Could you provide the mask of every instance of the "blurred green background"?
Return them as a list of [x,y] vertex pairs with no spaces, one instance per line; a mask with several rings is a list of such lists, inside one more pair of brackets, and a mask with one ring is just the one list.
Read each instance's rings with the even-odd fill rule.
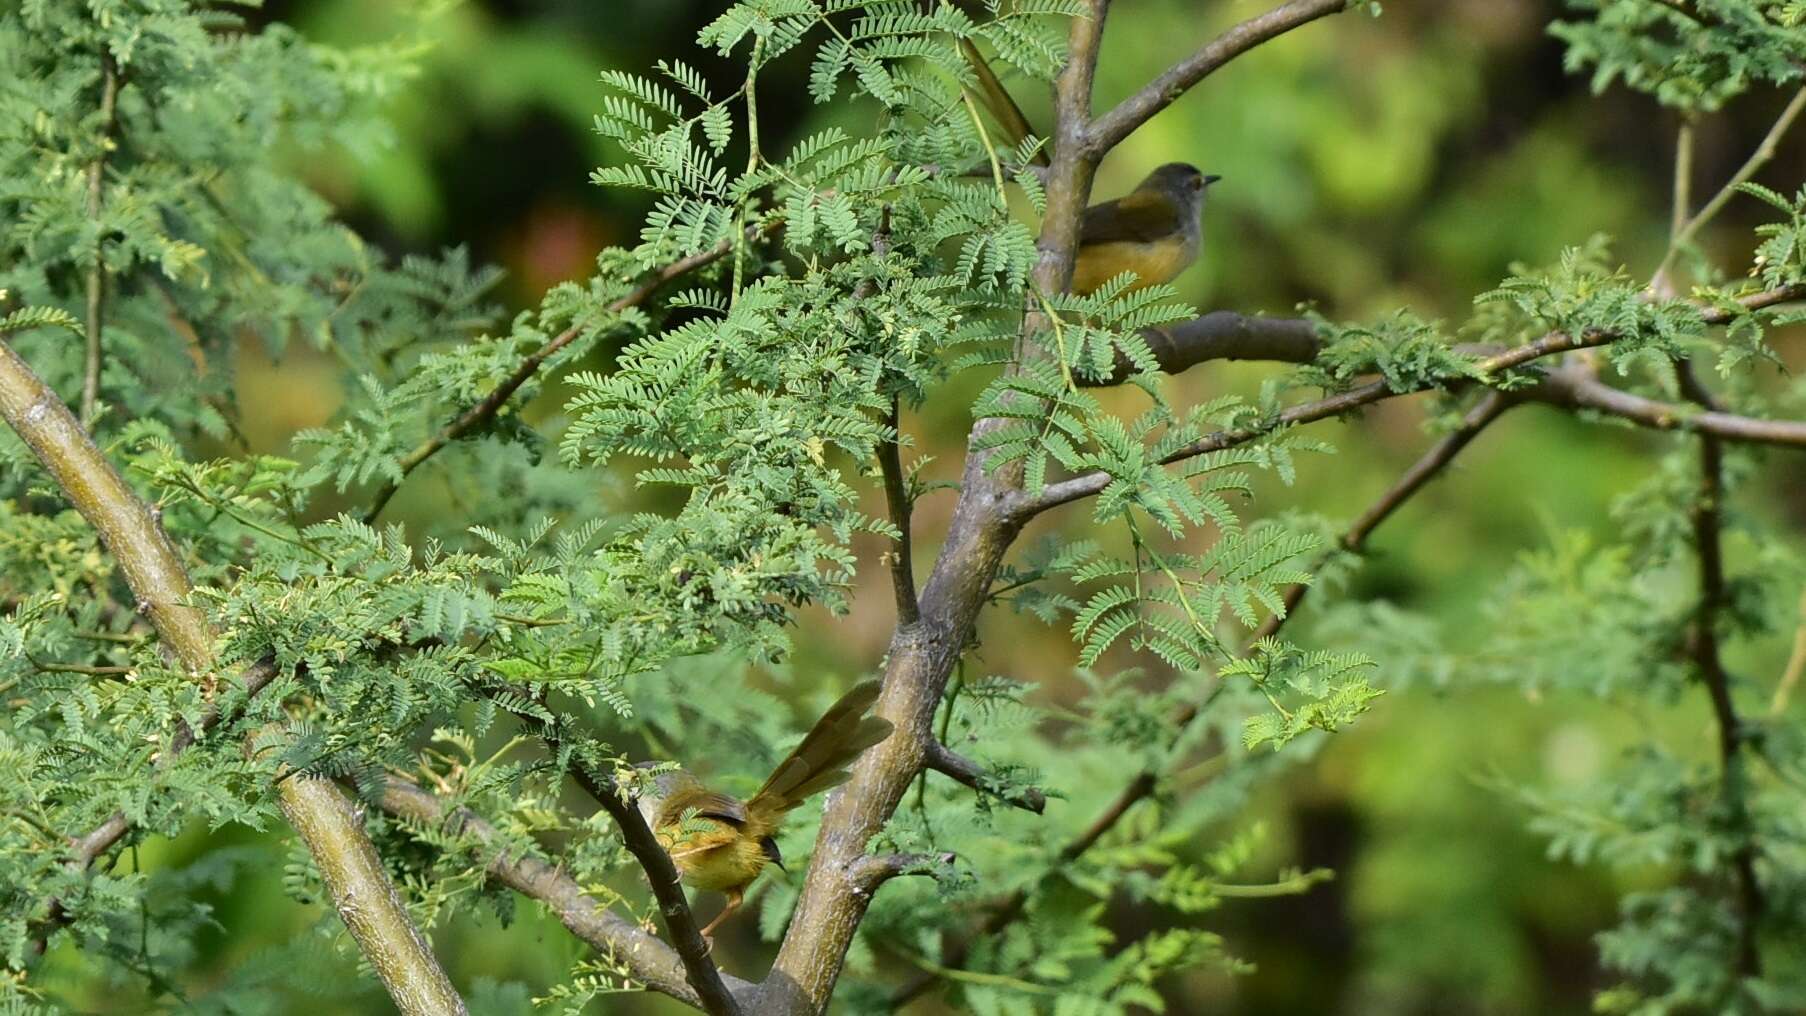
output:
[[[1157,163],[1183,159],[1225,176],[1206,218],[1205,259],[1177,284],[1198,308],[1286,313],[1306,301],[1335,319],[1366,319],[1404,305],[1453,323],[1517,261],[1540,263],[1602,231],[1634,276],[1651,272],[1665,241],[1675,117],[1627,92],[1596,97],[1561,69],[1561,47],[1544,33],[1557,0],[1390,2],[1382,19],[1348,15],[1311,25],[1230,66],[1134,136],[1102,168],[1097,194],[1116,196]],[[1614,923],[1621,876],[1546,861],[1519,808],[1486,784],[1494,773],[1528,783],[1575,784],[1594,778],[1632,738],[1662,729],[1683,752],[1706,747],[1698,701],[1636,714],[1475,682],[1458,672],[1395,690],[1352,730],[1263,796],[1246,818],[1268,824],[1270,865],[1333,866],[1339,878],[1298,899],[1234,901],[1204,919],[1259,971],[1233,980],[1214,973],[1166,987],[1178,1013],[1583,1013],[1600,984],[1591,936]],[[720,5],[682,0],[468,0],[426,22],[421,73],[388,101],[393,137],[370,152],[293,152],[294,165],[369,239],[401,254],[460,245],[509,272],[501,295],[514,308],[530,307],[550,283],[587,275],[600,246],[633,242],[645,207],[636,195],[592,188],[588,171],[615,157],[590,129],[602,69],[640,70],[671,54],[709,71],[721,65],[691,41]],[[1370,561],[1345,591],[1311,600],[1299,619],[1305,645],[1348,637],[1317,625],[1334,599],[1386,599],[1437,618],[1447,639],[1484,622],[1484,599],[1517,555],[1574,528],[1605,533],[1610,502],[1645,474],[1662,439],[1527,408],[1513,412],[1377,535]],[[1295,487],[1264,489],[1255,513],[1297,509],[1346,518],[1367,505],[1427,443],[1424,405],[1399,400],[1317,432],[1342,450],[1307,462]],[[473,1002],[487,1012],[512,1012],[567,969],[580,950],[556,925],[520,907],[515,924],[460,922],[435,934],[453,970],[494,980]],[[1120,4],[1109,25],[1098,87],[1100,108],[1266,0],[1144,0]],[[239,371],[244,430],[261,450],[282,451],[293,432],[331,418],[343,380],[332,362],[296,344],[277,362],[248,347]],[[856,612],[800,627],[795,667],[848,680],[880,659],[893,615],[875,542],[865,542]],[[314,919],[281,894],[279,872],[251,872],[214,900],[222,928],[194,969],[231,970]],[[1000,613],[982,623],[980,661],[990,671],[1037,683],[1051,701],[1075,694],[1067,633]],[[420,32],[403,0],[270,0],[256,18],[289,23],[320,42],[356,46]],[[1757,94],[1699,125],[1698,190],[1715,189],[1753,149],[1786,97]],[[866,113],[807,104],[804,57],[774,66],[760,93],[768,146],[775,150],[825,119]],[[907,425],[935,478],[952,478],[969,420],[963,402],[929,406]],[[387,517],[428,527],[481,501],[483,492],[437,487],[425,470]],[[1806,472],[1781,462],[1746,493],[1741,510],[1806,518]],[[1740,275],[1759,205],[1739,199],[1706,239]],[[1731,662],[1764,690],[1780,671],[1791,631],[1739,647]],[[1246,365],[1201,370],[1176,382],[1186,399],[1252,385],[1274,369]],[[729,970],[760,972],[765,948],[730,928],[721,950]],[[1791,140],[1761,179],[1793,191],[1806,146]],[[953,501],[941,492],[918,507],[917,540],[933,539]],[[621,1014],[662,1009],[644,996],[625,996],[593,1008]],[[1806,344],[1788,336],[1777,343],[1795,367],[1806,366]],[[1079,516],[1040,521],[1025,543],[1060,523],[1075,533]],[[1045,96],[1022,94],[1032,120],[1046,122]],[[556,427],[556,386],[534,410]],[[1127,910],[1115,919],[1129,930],[1148,917]],[[92,1011],[116,1011],[117,1000],[92,996]]]

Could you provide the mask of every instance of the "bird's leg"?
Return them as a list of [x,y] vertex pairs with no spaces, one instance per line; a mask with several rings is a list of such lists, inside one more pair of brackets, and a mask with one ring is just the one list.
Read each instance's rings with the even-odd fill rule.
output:
[[702,937],[712,945],[712,934],[714,929],[741,906],[743,899],[743,891],[735,890],[726,893],[726,904],[719,914],[701,930]]

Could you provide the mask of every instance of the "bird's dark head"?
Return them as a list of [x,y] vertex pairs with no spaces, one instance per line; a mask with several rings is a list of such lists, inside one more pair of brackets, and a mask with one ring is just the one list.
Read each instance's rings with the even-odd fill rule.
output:
[[1221,180],[1220,176],[1204,173],[1191,164],[1174,162],[1163,165],[1155,169],[1141,185],[1140,189],[1151,189],[1182,198],[1201,197],[1210,185]]

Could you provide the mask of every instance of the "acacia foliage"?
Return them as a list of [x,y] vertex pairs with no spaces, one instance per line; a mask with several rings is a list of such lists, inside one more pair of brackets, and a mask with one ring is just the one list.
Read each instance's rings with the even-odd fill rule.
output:
[[[1161,1007],[1158,979],[1178,969],[1239,963],[1200,919],[1227,895],[1305,891],[1321,874],[1285,871],[1263,886],[1240,880],[1260,842],[1235,816],[1249,789],[1373,707],[1385,682],[1422,658],[1444,673],[1460,635],[1423,649],[1392,635],[1423,632],[1393,613],[1346,647],[1248,637],[1285,610],[1285,590],[1338,567],[1328,522],[1249,503],[1256,471],[1309,482],[1311,455],[1331,450],[1281,423],[1289,399],[1378,376],[1391,392],[1533,387],[1532,370],[1487,376],[1456,339],[1516,345],[1552,332],[1610,337],[1602,356],[1637,387],[1674,397],[1682,361],[1714,362],[1737,409],[1763,410],[1744,382],[1765,366],[1771,314],[1740,314],[1722,335],[1701,314],[1753,291],[1806,281],[1801,199],[1759,190],[1781,215],[1760,237],[1755,280],[1702,271],[1688,299],[1654,298],[1596,242],[1503,281],[1459,328],[1400,314],[1359,326],[1320,321],[1323,353],[1249,397],[1172,405],[1143,331],[1194,316],[1168,289],[1116,282],[1085,298],[1034,289],[1035,234],[1010,201],[1042,211],[1036,139],[1005,140],[970,101],[961,41],[979,43],[1020,81],[1046,83],[1059,69],[1072,0],[993,0],[981,11],[878,0],[764,0],[734,5],[697,35],[746,74],[711,82],[676,55],[641,74],[609,73],[595,126],[621,153],[594,181],[655,195],[638,243],[600,252],[594,276],[555,287],[536,309],[502,322],[485,294],[495,277],[458,254],[391,263],[268,158],[275,146],[369,145],[381,127],[357,115],[364,99],[401,85],[407,46],[335,52],[182,0],[20,3],[0,20],[0,58],[19,70],[0,100],[7,338],[60,393],[81,388],[88,276],[106,277],[99,437],[181,546],[232,669],[272,660],[280,678],[255,699],[166,662],[98,542],[11,435],[0,436],[0,677],[10,692],[0,757],[17,778],[0,789],[0,954],[28,972],[38,938],[79,943],[149,996],[167,1001],[208,915],[191,890],[255,861],[223,848],[182,870],[70,869],[65,840],[123,809],[140,837],[275,822],[269,784],[281,767],[342,778],[373,803],[397,770],[488,817],[500,838],[483,849],[447,830],[373,816],[378,842],[425,925],[520,905],[481,875],[480,856],[542,854],[627,914],[650,916],[607,818],[560,793],[572,762],[606,771],[642,746],[755,774],[770,766],[831,691],[806,689],[801,710],[745,682],[748,663],[782,664],[801,608],[847,609],[858,533],[897,536],[897,520],[866,514],[893,416],[976,383],[973,416],[999,420],[972,447],[1036,497],[1063,474],[1100,473],[1092,542],[1054,540],[1007,563],[990,598],[1071,630],[1087,695],[1051,717],[1026,676],[962,662],[938,717],[938,736],[986,766],[978,792],[928,776],[872,846],[944,857],[932,882],[888,886],[863,925],[841,992],[854,1008],[881,1008],[899,955],[932,970],[951,963],[950,917],[1020,893],[1022,918],[976,943],[950,989],[973,1012],[1110,1011]],[[1562,856],[1671,866],[1667,888],[1631,897],[1601,956],[1625,977],[1600,1003],[1621,1011],[1796,1009],[1802,1000],[1789,902],[1800,895],[1790,784],[1798,756],[1780,727],[1717,761],[1651,743],[1596,802],[1561,802],[1521,787]],[[1698,695],[1675,651],[1701,617],[1731,637],[1779,623],[1799,555],[1778,549],[1731,583],[1728,609],[1704,613],[1683,574],[1694,549],[1693,439],[1681,438],[1650,492],[1627,500],[1621,548],[1560,547],[1506,582],[1494,630],[1521,681],[1573,682],[1611,697]],[[1703,0],[1692,17],[1576,3],[1581,19],[1559,27],[1575,64],[1706,110],[1752,86],[1792,82],[1798,6]],[[216,453],[232,435],[231,358],[246,333],[273,346],[307,341],[344,364],[349,400],[334,425],[300,436],[295,457]],[[422,443],[553,345],[513,405],[556,376],[573,387],[551,435],[525,425],[511,406],[421,468],[487,496],[466,515],[424,534],[318,509],[327,498],[408,480]],[[757,133],[759,74],[777,60],[807,61],[815,100],[850,104],[863,118],[772,151]],[[344,959],[325,920],[284,960],[216,982],[205,1005],[254,1005]],[[1127,767],[1150,774],[1157,791],[1086,851],[1067,850]],[[556,1011],[632,986],[625,969],[597,956],[536,993]],[[800,882],[776,872],[753,892],[761,934],[782,937]],[[1123,897],[1174,916],[1137,941],[1118,941],[1106,908]],[[641,302],[637,286],[673,261],[726,252]],[[1124,372],[1144,407],[1121,416],[1091,388]],[[212,701],[229,717],[179,756],[169,746]],[[1751,854],[1768,906],[1739,911],[1736,864]],[[318,900],[317,878],[298,852],[288,862],[291,895]],[[1750,920],[1770,965],[1752,973],[1733,955]],[[1066,801],[1040,817],[1009,808],[1033,787]],[[810,829],[797,822],[780,845],[794,867],[809,855]],[[1197,792],[1184,770],[1203,751],[1223,774]],[[41,991],[28,974],[3,983],[23,1006]],[[1250,438],[1199,456],[1185,450],[1225,432]]]

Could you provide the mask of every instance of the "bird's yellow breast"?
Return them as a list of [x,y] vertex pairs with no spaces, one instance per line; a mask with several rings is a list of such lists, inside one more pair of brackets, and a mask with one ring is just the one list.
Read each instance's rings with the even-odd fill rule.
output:
[[758,837],[747,835],[745,831],[727,824],[701,820],[714,828],[675,838],[670,828],[657,830],[658,838],[672,858],[684,883],[705,891],[726,892],[743,889],[755,879],[768,861]]
[[1124,241],[1082,245],[1077,253],[1071,290],[1076,294],[1085,295],[1095,291],[1110,279],[1126,271],[1134,271],[1138,278],[1130,290],[1170,282],[1188,266],[1195,255],[1182,236],[1176,235],[1171,238],[1152,242]]

